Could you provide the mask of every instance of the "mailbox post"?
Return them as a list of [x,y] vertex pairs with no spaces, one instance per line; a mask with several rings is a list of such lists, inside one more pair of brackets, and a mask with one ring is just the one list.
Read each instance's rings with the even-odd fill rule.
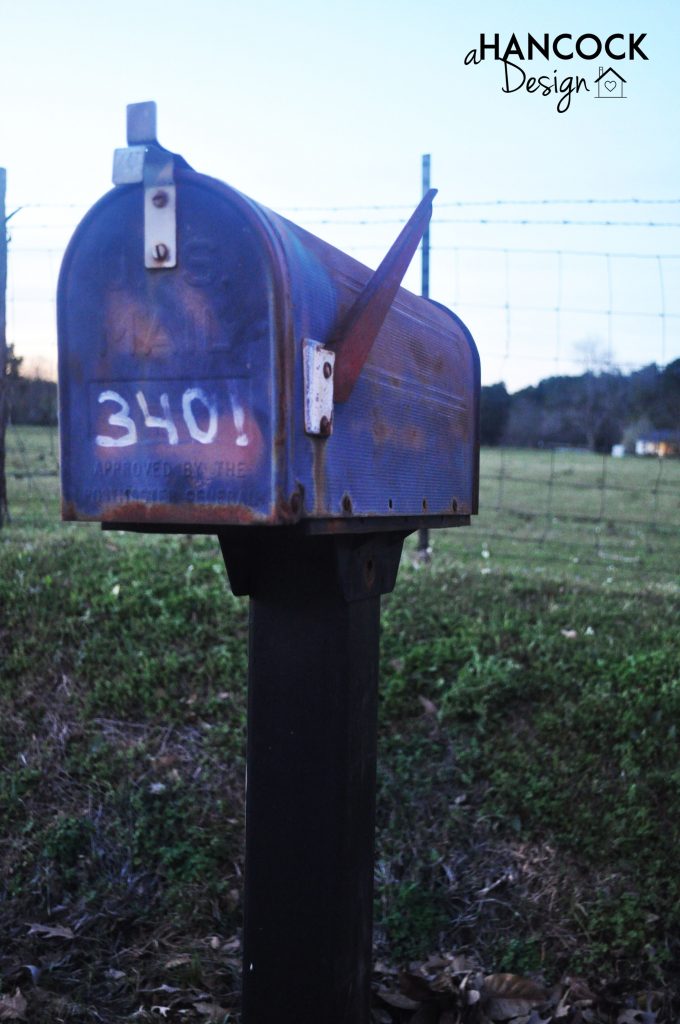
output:
[[93,207],[76,230],[63,262],[58,299],[63,519],[98,521],[108,528],[162,532],[214,533],[219,539],[233,592],[250,596],[249,677],[243,980],[245,1024],[277,1019],[280,1024],[368,1024],[369,1014],[380,596],[394,588],[404,536],[419,528],[466,525],[477,509],[479,363],[474,341],[454,313],[403,290],[399,284],[429,222],[433,193],[428,192],[376,272],[213,178],[199,174],[156,142],[154,103],[128,107],[128,146],[114,155],[114,188]]

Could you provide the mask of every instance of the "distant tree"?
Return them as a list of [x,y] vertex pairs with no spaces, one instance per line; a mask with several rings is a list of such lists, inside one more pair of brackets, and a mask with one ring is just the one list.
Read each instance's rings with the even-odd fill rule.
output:
[[655,425],[660,428],[680,429],[680,358],[667,365],[660,376],[658,397],[656,407]]
[[29,378],[19,377],[15,380],[12,390],[11,419],[14,424],[48,426],[54,426],[57,422],[57,384],[53,381],[49,381],[38,378]]
[[480,411],[480,444],[493,446],[499,444],[504,432],[510,409],[511,399],[503,382],[489,386],[485,386],[481,388]]
[[540,442],[541,434],[540,426],[541,410],[534,388],[529,388],[512,396],[510,410],[502,437],[502,443],[518,447],[534,447]]
[[20,368],[23,361],[23,357],[16,356],[14,350],[13,344],[8,344],[7,348],[5,370],[5,378],[11,381],[16,381],[20,375]]
[[660,384],[660,372],[656,364],[651,364],[631,373],[628,379],[629,390],[628,399],[628,422],[634,422],[637,418],[648,417],[649,411],[655,400]]

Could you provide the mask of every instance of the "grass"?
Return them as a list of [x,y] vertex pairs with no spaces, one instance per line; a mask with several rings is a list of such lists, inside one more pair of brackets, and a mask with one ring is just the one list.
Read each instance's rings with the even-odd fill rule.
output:
[[[383,600],[380,754],[376,875],[376,954],[402,963],[438,949],[472,954],[491,971],[542,974],[550,983],[567,971],[637,990],[654,987],[672,995],[680,990],[680,880],[676,869],[680,835],[680,543],[674,531],[680,495],[680,463],[599,458],[581,453],[490,452],[483,455],[482,514],[471,529],[435,533],[433,565],[415,569],[410,539],[396,590]],[[159,986],[174,986],[176,1019],[192,1019],[194,1001],[207,991],[227,1010],[237,1005],[242,850],[247,602],[231,596],[215,538],[128,535],[58,522],[55,445],[45,430],[10,432],[10,499],[13,522],[0,533],[0,931],[6,938],[0,960],[3,993],[20,988],[31,1001],[31,1020],[128,1020],[141,1006],[149,1021]],[[33,923],[70,929],[71,939],[28,931]],[[32,990],[26,963],[41,971]]]

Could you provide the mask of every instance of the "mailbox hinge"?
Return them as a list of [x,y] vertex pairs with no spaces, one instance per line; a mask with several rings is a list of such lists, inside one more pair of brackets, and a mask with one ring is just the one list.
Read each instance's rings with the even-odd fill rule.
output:
[[128,147],[114,151],[113,181],[116,186],[144,182],[144,264],[147,269],[167,269],[175,267],[177,263],[176,220],[176,188],[174,182],[174,155],[159,145],[156,135],[156,105],[153,101],[127,105],[127,133]]
[[335,353],[312,339],[304,339],[303,348],[304,396],[305,431],[309,434],[328,438],[332,431],[333,417],[333,388]]

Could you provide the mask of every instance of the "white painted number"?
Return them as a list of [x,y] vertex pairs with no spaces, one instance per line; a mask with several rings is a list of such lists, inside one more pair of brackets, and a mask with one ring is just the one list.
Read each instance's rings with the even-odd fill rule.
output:
[[116,392],[109,389],[100,393],[98,400],[100,404],[109,401],[119,403],[120,411],[111,413],[108,421],[111,426],[125,428],[127,432],[121,436],[113,437],[106,435],[97,435],[96,440],[97,444],[104,447],[125,447],[135,444],[137,440],[137,430],[134,422],[129,415],[130,410],[127,402]]
[[168,441],[170,445],[177,445],[179,441],[178,433],[171,415],[168,395],[164,392],[160,397],[160,402],[164,417],[150,416],[146,398],[141,390],[136,393],[137,401],[144,417],[144,422],[147,427],[162,429],[166,430],[168,435]]
[[[216,437],[218,417],[215,403],[209,400],[202,388],[189,388],[182,395],[182,408],[184,419],[191,437],[203,444],[209,444]],[[202,403],[208,411],[209,420],[207,429],[203,430],[199,427],[193,413],[192,404],[195,400]]]
[[[202,388],[192,387],[183,392],[181,401],[183,418],[190,437],[202,444],[209,444],[216,438],[218,427],[218,413],[216,400],[208,395]],[[113,402],[118,404],[119,410],[110,414],[108,420],[109,426],[124,428],[125,432],[118,436],[98,434],[95,439],[97,445],[104,447],[125,447],[136,444],[138,437],[136,424],[130,415],[130,408],[126,400],[116,391],[106,390],[99,393],[98,403]],[[179,434],[172,416],[168,394],[163,392],[160,396],[161,417],[150,414],[147,400],[143,392],[139,389],[135,395],[146,428],[166,430],[168,437],[168,444],[179,445]],[[241,406],[232,397],[231,401],[234,424],[237,433],[236,444],[241,447],[249,445],[249,440],[244,431],[245,415]],[[205,412],[201,419],[205,426],[199,425],[194,411],[195,402],[203,406]]]
[[245,416],[243,408],[232,398],[231,400],[233,417],[234,424],[237,432],[236,444],[240,447],[244,447],[248,445],[249,441],[247,436],[244,431]]

